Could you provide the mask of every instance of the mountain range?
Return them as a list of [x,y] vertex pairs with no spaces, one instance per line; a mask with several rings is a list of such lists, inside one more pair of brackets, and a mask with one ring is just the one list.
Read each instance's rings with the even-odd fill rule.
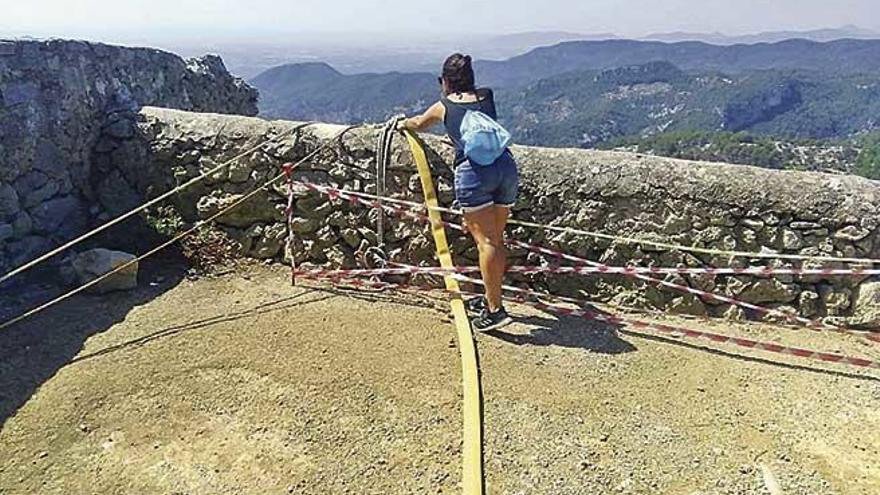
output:
[[288,64],[268,70],[249,81],[260,90],[260,114],[266,117],[299,120],[315,120],[346,123],[383,120],[389,116],[401,113],[412,114],[424,109],[436,100],[439,93],[436,78],[427,73],[372,73],[345,75],[324,63]]
[[665,60],[687,71],[718,71],[730,73],[758,70],[784,69],[817,71],[830,74],[857,73],[880,70],[880,40],[839,40],[825,43],[799,39],[765,44],[719,46],[701,42],[682,42],[672,43],[624,40],[584,41],[565,42],[549,47],[538,48],[525,54],[502,61],[479,61],[474,65],[483,84],[501,87],[514,87],[526,85],[537,80],[577,70],[601,70]]
[[[495,87],[503,122],[515,132],[519,143],[591,147],[621,137],[658,134],[669,130],[750,131],[761,134],[809,138],[845,137],[880,127],[880,40],[842,40],[827,42],[792,40],[766,44],[720,46],[699,42],[670,43],[624,40],[562,42],[501,61],[478,60],[475,65],[481,84]],[[440,96],[435,72],[343,74],[324,63],[283,65],[264,72],[250,82],[261,91],[260,113],[268,117],[345,122],[380,121],[398,112],[410,114],[423,109]]]
[[683,41],[699,41],[712,44],[721,45],[768,43],[773,43],[793,39],[803,39],[812,41],[823,42],[845,39],[880,39],[880,32],[867,29],[852,25],[848,25],[838,28],[830,28],[800,31],[773,31],[742,35],[728,35],[721,33],[694,33],[682,32],[656,33],[640,38],[646,41],[678,42]]

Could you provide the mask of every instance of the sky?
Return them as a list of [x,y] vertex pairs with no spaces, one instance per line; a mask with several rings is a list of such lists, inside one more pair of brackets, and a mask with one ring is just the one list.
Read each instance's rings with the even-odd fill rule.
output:
[[432,2],[395,0],[200,0],[0,0],[0,36],[70,37],[104,41],[151,39],[249,38],[263,40],[295,34],[308,38],[333,34],[343,38],[357,39],[363,34],[371,34],[373,39],[385,37],[451,37],[463,34],[498,34],[545,30],[562,30],[583,33],[614,33],[622,36],[637,37],[656,32],[680,31],[743,34],[764,31],[813,29],[854,24],[864,28],[880,30],[879,0],[481,0],[440,0]]

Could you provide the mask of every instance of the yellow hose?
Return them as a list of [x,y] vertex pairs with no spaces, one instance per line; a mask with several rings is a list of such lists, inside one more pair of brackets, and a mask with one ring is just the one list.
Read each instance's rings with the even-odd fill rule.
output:
[[[448,291],[452,294],[451,306],[457,331],[457,338],[461,356],[463,392],[463,450],[462,485],[464,495],[483,495],[485,491],[483,471],[483,413],[479,366],[476,346],[458,283],[453,277],[447,276],[444,280]],[[440,212],[436,210],[438,203],[435,188],[425,152],[420,140],[413,132],[406,130],[405,135],[411,148],[421,181],[436,246],[436,253],[442,267],[453,268],[454,266]]]

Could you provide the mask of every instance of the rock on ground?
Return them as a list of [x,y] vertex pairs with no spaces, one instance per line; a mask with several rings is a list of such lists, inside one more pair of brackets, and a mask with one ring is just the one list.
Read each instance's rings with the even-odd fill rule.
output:
[[93,293],[104,293],[123,290],[129,290],[137,287],[138,264],[135,256],[127,253],[98,248],[84,252],[76,256],[71,264],[76,275],[76,279],[79,284],[86,284],[128,263],[134,262],[127,267],[99,282],[89,290]]

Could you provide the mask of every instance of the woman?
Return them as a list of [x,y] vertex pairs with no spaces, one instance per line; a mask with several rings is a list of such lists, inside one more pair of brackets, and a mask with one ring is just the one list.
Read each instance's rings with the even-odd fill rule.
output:
[[468,160],[462,143],[461,124],[468,110],[479,111],[497,120],[493,91],[489,89],[476,89],[471,57],[456,53],[444,62],[442,75],[439,79],[442,89],[441,99],[427,110],[423,115],[403,120],[400,127],[415,131],[424,131],[441,122],[456,148],[454,166],[456,203],[464,212],[465,225],[477,244],[481,272],[485,288],[485,297],[467,302],[470,310],[480,313],[471,321],[477,331],[488,331],[504,327],[512,321],[502,305],[502,281],[506,268],[507,254],[504,242],[504,231],[511,209],[517,198],[519,181],[517,165],[509,149],[490,165],[479,165]]

